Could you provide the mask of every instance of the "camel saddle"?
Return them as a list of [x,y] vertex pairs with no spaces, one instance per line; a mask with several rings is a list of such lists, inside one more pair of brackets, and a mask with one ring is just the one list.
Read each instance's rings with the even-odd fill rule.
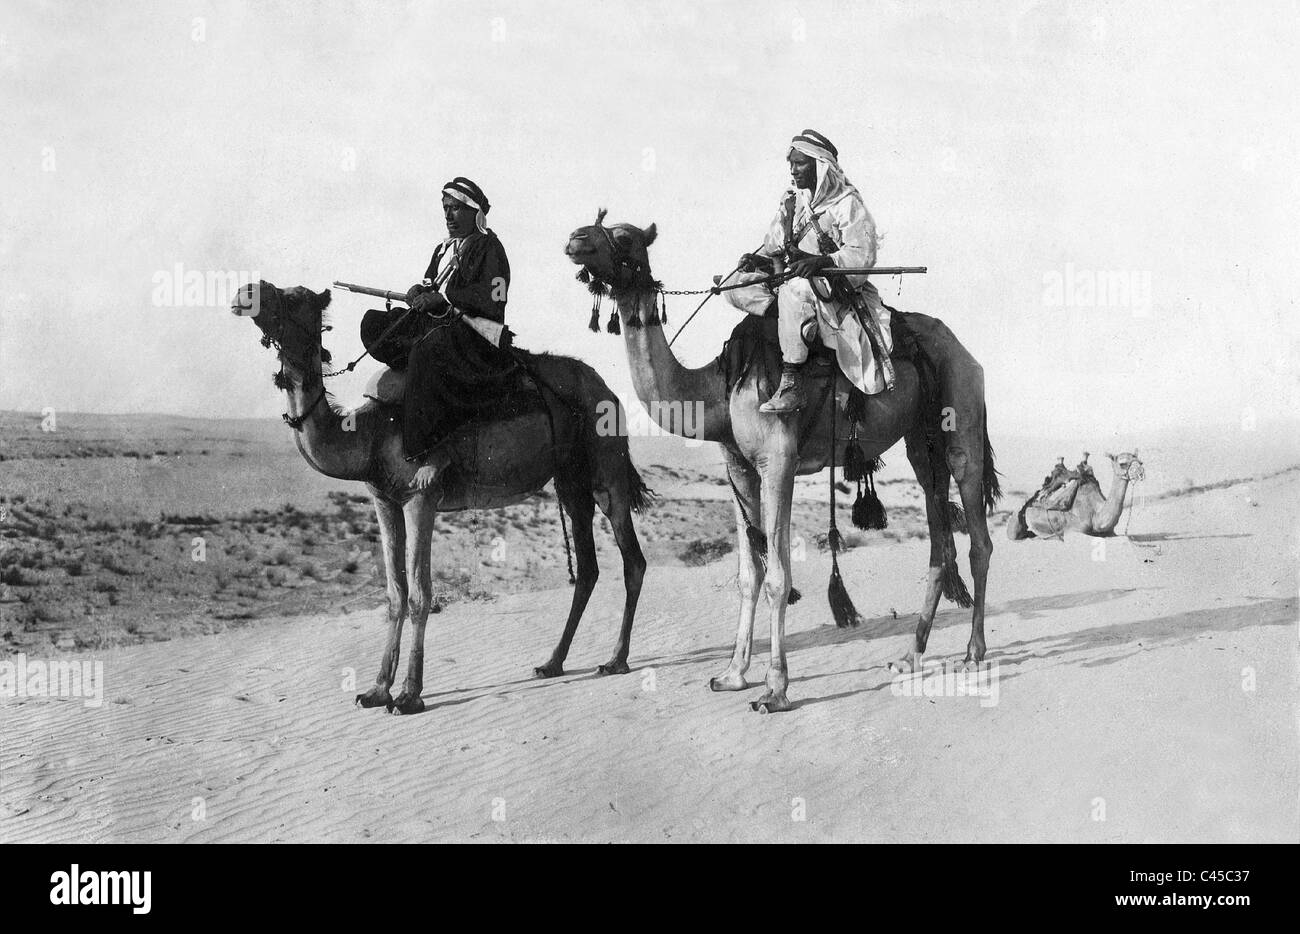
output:
[[[756,371],[760,396],[770,398],[780,381],[782,365],[776,302],[772,302],[763,316],[747,315],[736,325],[715,362],[729,392]],[[936,390],[931,365],[920,351],[915,337],[907,322],[908,314],[890,307],[894,346],[891,359],[905,359],[915,364],[922,379],[923,391],[930,395]],[[809,346],[809,357],[802,371],[809,398],[817,406],[826,395],[825,383],[839,371],[834,352],[819,341]],[[866,396],[856,387],[851,387],[845,413],[854,421],[861,423],[865,418]]]

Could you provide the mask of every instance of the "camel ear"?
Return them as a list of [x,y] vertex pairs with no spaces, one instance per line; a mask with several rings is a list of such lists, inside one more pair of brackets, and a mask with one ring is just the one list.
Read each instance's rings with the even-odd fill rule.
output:
[[643,232],[644,246],[648,247],[654,242],[657,237],[657,226],[655,223],[651,223]]
[[331,290],[327,288],[325,291],[316,296],[316,309],[322,311],[328,307],[332,299]]

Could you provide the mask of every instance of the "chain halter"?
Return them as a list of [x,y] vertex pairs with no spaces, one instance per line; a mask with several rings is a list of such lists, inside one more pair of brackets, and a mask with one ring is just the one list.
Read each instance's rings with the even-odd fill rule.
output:
[[[584,266],[575,277],[587,286],[593,297],[592,313],[589,325],[591,331],[598,332],[601,303],[604,296],[616,297],[616,293],[640,289],[655,291],[657,298],[656,303],[647,316],[646,324],[666,323],[666,309],[662,302],[663,290],[662,283],[651,276],[648,263],[637,259],[617,243],[603,221],[607,213],[606,209],[599,208],[594,226],[605,237],[614,274],[610,282],[603,279]],[[616,335],[621,331],[617,308],[611,311],[606,330]],[[643,326],[638,310],[634,307],[627,323],[629,327],[639,328]]]

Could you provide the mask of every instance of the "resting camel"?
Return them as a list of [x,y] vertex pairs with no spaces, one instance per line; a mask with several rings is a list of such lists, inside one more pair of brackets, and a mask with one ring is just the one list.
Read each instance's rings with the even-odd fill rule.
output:
[[[432,607],[431,542],[436,513],[505,507],[530,497],[554,477],[557,498],[572,520],[577,563],[576,586],[563,634],[549,661],[534,670],[541,678],[561,675],[570,644],[599,575],[592,527],[595,504],[606,514],[622,556],[626,594],[622,623],[612,659],[598,668],[600,674],[627,673],[631,630],[646,565],[630,514],[644,507],[648,492],[630,459],[626,436],[599,436],[588,413],[618,405],[617,398],[592,368],[572,357],[523,354],[551,414],[542,409],[459,431],[450,438],[453,466],[428,488],[417,492],[409,487],[418,466],[404,460],[400,413],[373,399],[352,413],[340,413],[324,389],[321,364],[330,360],[322,345],[323,315],[332,298],[328,290],[318,294],[300,286],[285,291],[265,282],[242,287],[231,308],[236,314],[251,315],[265,346],[275,346],[281,367],[274,383],[289,394],[289,412],[284,418],[294,429],[298,449],[313,469],[332,478],[365,482],[372,496],[381,533],[388,599],[388,634],[375,685],[355,698],[359,707],[384,707],[389,713],[413,714],[423,710],[423,652],[426,621]],[[413,642],[404,683],[396,700],[390,694],[398,663],[403,623],[409,612]]]
[[[789,709],[785,629],[786,606],[791,593],[790,516],[795,475],[818,473],[829,463],[834,436],[837,445],[849,437],[852,426],[841,405],[812,405],[792,417],[773,417],[757,411],[775,388],[763,366],[750,366],[729,386],[726,354],[698,370],[684,367],[669,348],[658,310],[658,284],[651,275],[647,250],[658,234],[654,224],[643,230],[629,224],[604,225],[602,209],[595,224],[574,230],[564,250],[597,295],[607,292],[614,299],[636,393],[661,428],[680,435],[688,431],[681,414],[691,403],[703,403],[703,420],[691,436],[721,444],[734,495],[738,533],[740,609],[735,650],[726,670],[709,682],[714,691],[746,690],[759,585],[770,601],[770,659],[763,693],[750,707],[762,713]],[[865,398],[865,416],[858,425],[857,444],[864,458],[873,459],[904,438],[908,457],[925,494],[931,553],[925,593],[912,646],[894,668],[919,670],[941,593],[973,611],[966,663],[979,663],[986,654],[984,623],[986,578],[992,549],[985,516],[1001,493],[986,432],[982,368],[940,321],[925,316],[899,314],[894,318],[912,332],[926,373],[904,358],[895,360],[896,384],[892,390]],[[956,508],[948,502],[950,478],[956,479],[969,527],[971,565],[975,588],[973,602],[957,574],[952,528]],[[836,399],[851,387],[836,366]],[[836,614],[840,625],[857,624],[856,612]],[[809,380],[809,399],[825,396],[822,385]],[[833,548],[832,596],[839,575]],[[934,390],[924,398],[922,376]],[[744,323],[732,335],[739,340]]]
[[1048,509],[1038,502],[1038,493],[1031,497],[1007,523],[1008,538],[1014,541],[1032,538],[1062,538],[1067,530],[1095,537],[1112,537],[1124,508],[1124,503],[1129,484],[1145,479],[1144,467],[1135,452],[1116,455],[1106,453],[1112,463],[1113,477],[1109,498],[1104,494],[1095,475],[1089,470],[1079,479],[1079,486],[1069,509]]

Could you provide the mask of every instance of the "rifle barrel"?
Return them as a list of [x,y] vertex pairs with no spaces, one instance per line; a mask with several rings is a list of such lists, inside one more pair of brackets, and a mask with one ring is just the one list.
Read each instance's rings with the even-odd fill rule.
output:
[[352,292],[382,298],[391,301],[406,302],[406,293],[401,293],[336,281],[333,286]]
[[857,276],[876,275],[919,274],[927,273],[929,267],[921,266],[892,266],[882,267],[878,266],[869,268],[855,267],[828,267],[817,272],[816,276]]

